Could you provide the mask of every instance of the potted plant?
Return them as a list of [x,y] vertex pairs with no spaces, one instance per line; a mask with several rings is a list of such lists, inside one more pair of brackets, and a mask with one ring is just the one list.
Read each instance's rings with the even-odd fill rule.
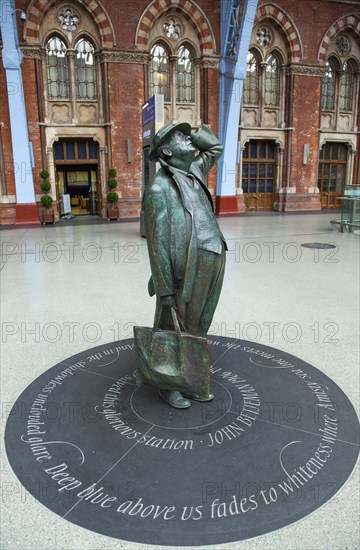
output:
[[115,168],[109,168],[108,173],[108,182],[107,182],[109,190],[107,194],[107,220],[115,219],[119,220],[119,209],[117,204],[119,197],[118,193],[113,190],[117,187],[117,182],[116,175],[117,173]]
[[49,223],[54,223],[55,219],[54,218],[54,213],[52,207],[53,198],[48,194],[51,189],[51,185],[48,180],[49,176],[49,172],[44,169],[39,174],[42,180],[43,180],[40,185],[41,190],[44,194],[40,200],[42,207],[40,210],[40,220],[42,224]]

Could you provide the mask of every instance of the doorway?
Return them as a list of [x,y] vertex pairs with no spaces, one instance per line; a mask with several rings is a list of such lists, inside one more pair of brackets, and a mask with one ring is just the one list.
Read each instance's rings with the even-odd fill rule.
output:
[[55,154],[58,198],[61,206],[65,213],[64,205],[66,197],[70,203],[71,214],[76,216],[89,214],[95,215],[100,213],[100,206],[101,198],[99,192],[98,163],[98,148],[96,142],[89,140],[64,140],[57,141],[54,148]]
[[319,160],[318,183],[318,187],[320,192],[321,204],[323,209],[341,208],[343,202],[338,198],[342,197],[345,184],[347,160],[347,146],[341,143],[331,142],[326,142],[320,150]]
[[59,167],[57,170],[59,189],[59,199],[64,195],[70,195],[71,214],[76,215],[97,214],[96,199],[97,175],[97,166],[74,165],[70,167]]
[[242,169],[242,186],[246,211],[258,211],[273,210],[274,205],[276,174],[276,147],[274,142],[261,140],[251,140],[246,144],[243,152]]

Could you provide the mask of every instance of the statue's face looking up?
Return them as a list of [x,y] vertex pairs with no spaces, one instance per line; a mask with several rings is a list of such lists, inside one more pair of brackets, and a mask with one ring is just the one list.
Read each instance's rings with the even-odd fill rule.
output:
[[166,157],[169,164],[174,164],[180,162],[189,165],[193,160],[195,156],[196,149],[191,140],[191,136],[186,135],[180,131],[178,131],[173,134],[170,137],[163,145],[163,152]]

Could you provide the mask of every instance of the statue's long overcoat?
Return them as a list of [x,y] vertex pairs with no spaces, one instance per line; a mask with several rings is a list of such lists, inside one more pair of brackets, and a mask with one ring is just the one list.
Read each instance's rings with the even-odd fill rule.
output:
[[[146,235],[152,275],[149,284],[149,293],[158,297],[172,295],[181,290],[181,299],[185,302],[189,302],[192,296],[192,289],[196,274],[198,245],[193,219],[193,207],[182,192],[180,183],[176,172],[169,165],[162,161],[162,167],[157,173],[152,183],[146,191],[144,202],[144,208]],[[190,166],[189,173],[193,174],[204,190],[212,206],[212,199],[205,183],[206,175],[221,155],[223,148],[215,136],[207,126],[202,126],[196,133],[192,134],[192,141],[200,152]]]

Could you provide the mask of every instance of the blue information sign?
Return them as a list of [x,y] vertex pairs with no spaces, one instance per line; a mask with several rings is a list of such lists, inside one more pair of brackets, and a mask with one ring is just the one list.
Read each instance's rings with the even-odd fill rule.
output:
[[146,104],[143,105],[142,110],[142,125],[143,127],[155,120],[155,97],[153,96],[151,97],[150,97]]

